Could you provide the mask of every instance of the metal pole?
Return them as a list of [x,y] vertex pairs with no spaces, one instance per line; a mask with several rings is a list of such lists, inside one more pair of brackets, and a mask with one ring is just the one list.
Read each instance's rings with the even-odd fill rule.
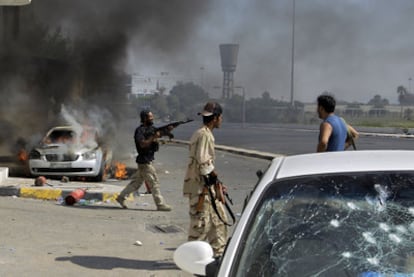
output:
[[202,65],[200,68],[200,85],[203,90],[204,90],[204,69],[205,69]]
[[242,128],[245,128],[246,114],[246,110],[245,103],[246,105],[245,101],[246,103],[245,98],[245,89],[246,88],[242,87],[243,93],[243,97],[242,112]]
[[293,3],[292,18],[292,33],[291,52],[291,73],[290,92],[291,96],[290,101],[291,106],[293,106],[294,96],[294,62],[295,42],[295,0],[293,0],[292,3]]
[[245,94],[245,87],[243,86],[237,86],[233,88],[242,89],[242,128],[245,128],[246,118],[246,105],[245,101],[246,103]]

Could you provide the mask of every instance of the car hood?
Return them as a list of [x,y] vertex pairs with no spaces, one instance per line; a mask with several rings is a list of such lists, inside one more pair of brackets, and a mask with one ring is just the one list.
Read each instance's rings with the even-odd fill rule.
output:
[[46,144],[36,147],[35,149],[42,154],[52,154],[73,153],[82,153],[97,149],[98,145],[96,144],[92,145],[92,144],[88,145],[74,144]]

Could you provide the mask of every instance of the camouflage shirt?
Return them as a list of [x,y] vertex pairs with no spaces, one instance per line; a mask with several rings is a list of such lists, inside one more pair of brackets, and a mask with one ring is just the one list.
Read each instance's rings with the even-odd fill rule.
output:
[[185,195],[192,194],[201,194],[203,189],[204,183],[204,179],[201,177],[210,173],[214,170],[215,150],[215,140],[213,135],[210,129],[204,126],[199,129],[195,131],[190,140],[189,147],[189,160],[187,169],[184,181],[183,192]]

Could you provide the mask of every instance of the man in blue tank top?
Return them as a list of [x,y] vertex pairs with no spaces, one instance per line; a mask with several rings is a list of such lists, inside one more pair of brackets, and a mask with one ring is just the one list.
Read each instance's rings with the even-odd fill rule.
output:
[[343,120],[339,117],[334,114],[336,103],[335,99],[329,95],[320,95],[317,99],[318,107],[317,105],[317,110],[319,117],[323,120],[320,125],[319,142],[317,146],[317,152],[338,151],[345,151],[345,143],[347,136],[347,127]]

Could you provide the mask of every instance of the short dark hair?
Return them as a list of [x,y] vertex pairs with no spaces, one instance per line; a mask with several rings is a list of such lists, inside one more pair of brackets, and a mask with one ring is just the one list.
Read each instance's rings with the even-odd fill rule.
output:
[[148,117],[148,116],[151,111],[149,109],[145,109],[141,111],[140,114],[140,119],[143,124],[144,122]]
[[323,107],[326,112],[329,113],[333,113],[335,110],[336,102],[333,96],[325,94],[322,94],[324,95],[320,95],[317,99],[318,105],[319,106]]
[[220,116],[223,112],[223,110],[220,104],[216,102],[209,102],[205,105],[204,110],[212,113],[212,115],[207,116],[203,116],[203,124],[206,124],[210,122],[216,117]]

